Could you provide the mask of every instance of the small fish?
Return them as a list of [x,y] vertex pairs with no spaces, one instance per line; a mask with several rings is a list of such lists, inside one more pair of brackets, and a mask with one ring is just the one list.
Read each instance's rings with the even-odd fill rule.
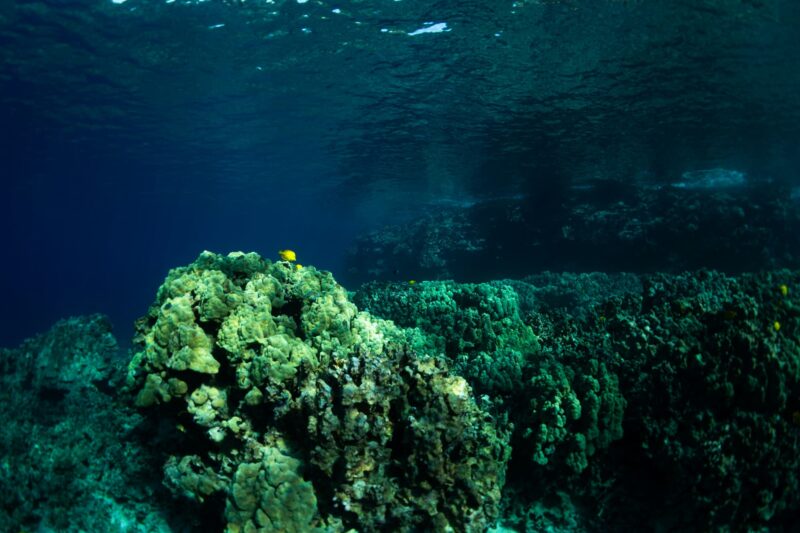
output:
[[782,284],[779,286],[779,290],[782,296],[787,296],[789,291],[788,287],[786,284]]
[[408,282],[410,285],[414,285],[416,282],[416,281],[412,279],[413,280],[409,280]]
[[780,330],[781,326],[780,322],[776,321],[773,323],[773,327],[776,332],[777,332]]
[[298,270],[302,269],[303,267],[304,266],[298,263],[295,264],[295,269]]
[[284,250],[279,250],[278,253],[281,260],[286,261],[292,262],[296,261],[296,253],[292,250],[286,249]]

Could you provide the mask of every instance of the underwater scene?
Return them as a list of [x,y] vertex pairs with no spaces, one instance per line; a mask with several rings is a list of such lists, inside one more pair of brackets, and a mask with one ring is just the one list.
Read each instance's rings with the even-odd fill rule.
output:
[[251,533],[489,532],[493,533],[800,532],[800,0],[7,0],[0,11],[0,532]]

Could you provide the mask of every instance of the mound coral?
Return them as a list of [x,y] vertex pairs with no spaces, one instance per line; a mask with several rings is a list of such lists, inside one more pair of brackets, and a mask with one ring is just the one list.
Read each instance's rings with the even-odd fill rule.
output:
[[[556,326],[545,314],[522,311],[521,293],[528,299],[540,300],[530,295],[536,288],[522,282],[500,282],[473,284],[431,281],[409,287],[403,284],[373,282],[364,286],[356,293],[355,302],[375,314],[410,328],[407,333],[411,339],[418,330],[430,350],[441,352],[477,392],[491,396],[502,415],[512,421],[517,430],[514,451],[523,466],[541,472],[542,479],[557,475],[563,484],[565,475],[573,476],[585,470],[592,456],[622,437],[622,422],[625,400],[621,394],[617,376],[606,362],[576,352],[573,343],[574,332],[565,332],[564,338],[552,332],[554,328],[569,328],[568,317],[559,317]],[[536,316],[537,332],[524,320]],[[526,302],[527,306],[533,308],[533,302]]]
[[393,283],[370,283],[362,287],[355,295],[355,303],[378,316],[387,318],[406,328],[417,328],[423,337],[426,349],[446,356],[458,374],[466,378],[478,393],[507,395],[514,393],[523,387],[523,369],[530,358],[539,352],[538,336],[521,319],[517,293],[509,287],[501,284],[461,284],[446,281],[420,283],[412,287]]
[[335,531],[353,527],[363,531],[389,530],[480,531],[492,524],[496,516],[508,453],[507,437],[475,403],[468,383],[450,372],[445,361],[411,351],[406,335],[392,324],[358,311],[330,274],[308,267],[297,269],[285,262],[271,263],[254,254],[234,253],[224,257],[205,251],[192,265],[171,270],[146,316],[138,321],[135,352],[128,368],[127,386],[146,413],[173,426],[173,442],[165,467],[166,484],[176,493],[210,506],[224,499],[224,520],[228,531]]

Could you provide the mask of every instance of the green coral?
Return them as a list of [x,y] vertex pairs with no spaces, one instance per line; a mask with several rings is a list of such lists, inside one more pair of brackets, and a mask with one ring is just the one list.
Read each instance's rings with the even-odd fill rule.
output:
[[522,320],[517,293],[510,287],[500,284],[461,284],[446,282],[423,282],[411,286],[400,284],[373,283],[363,286],[356,294],[354,300],[359,306],[379,316],[391,319],[401,327],[415,328],[422,333],[428,349],[445,355],[452,363],[456,371],[467,379],[477,392],[498,395],[510,394],[522,387],[524,366],[539,352],[538,338],[531,327]]
[[319,388],[305,398],[319,406],[308,422],[308,440],[317,443],[312,450],[312,462],[331,476],[337,468],[343,470],[344,480],[335,491],[335,499],[347,510],[360,516],[363,525],[369,530],[379,529],[404,530],[411,524],[439,531],[454,529],[480,530],[492,521],[503,481],[503,466],[508,458],[508,447],[497,436],[491,420],[477,409],[467,383],[461,378],[450,375],[442,361],[434,358],[420,359],[400,351],[394,361],[380,358],[346,360],[329,368],[319,383]]
[[60,320],[49,331],[25,341],[16,349],[0,349],[0,479],[0,531],[129,531],[170,532],[170,526],[187,523],[182,510],[164,507],[166,494],[152,468],[159,460],[148,446],[135,437],[142,417],[117,397],[120,354],[108,319],[100,314]]
[[255,453],[256,457],[260,456],[260,461],[239,463],[232,479],[232,488],[226,504],[225,515],[228,524],[227,533],[246,533],[279,531],[289,533],[304,533],[324,530],[317,523],[318,510],[315,493],[311,483],[303,479],[300,472],[302,463],[287,452],[281,438],[270,439],[270,444],[259,448]]
[[375,283],[363,286],[354,299],[372,312],[406,327],[407,336],[442,351],[476,391],[488,395],[487,404],[499,418],[508,420],[514,425],[512,469],[520,478],[513,481],[525,487],[521,492],[534,500],[559,492],[569,501],[568,491],[580,498],[594,493],[594,485],[584,481],[602,474],[602,466],[612,444],[623,438],[623,422],[626,406],[614,359],[606,357],[601,350],[584,350],[580,326],[559,310],[545,305],[536,297],[544,291],[523,282],[498,282],[479,284],[458,284],[451,282],[423,282],[413,286]]
[[564,464],[574,473],[580,473],[589,466],[589,461],[596,451],[607,448],[613,441],[618,440],[623,436],[622,420],[626,402],[621,393],[617,376],[608,370],[606,365],[594,359],[559,362],[549,356],[538,361],[530,373],[527,387],[521,394],[528,402],[529,410],[523,418],[523,437],[534,461],[540,465],[546,465],[557,456],[559,465]]
[[255,254],[216,255],[205,251],[192,265],[171,270],[146,316],[137,323],[136,349],[128,368],[127,384],[140,407],[162,406],[150,414],[175,426],[175,453],[168,458],[165,469],[168,487],[199,502],[219,501],[210,494],[223,493],[228,501],[224,515],[229,531],[303,531],[319,528],[334,531],[350,526],[365,530],[482,530],[495,520],[508,456],[507,435],[498,432],[492,419],[475,404],[469,384],[449,372],[446,362],[411,351],[408,335],[388,321],[377,320],[357,309],[331,275],[308,266],[297,270],[287,262],[268,263]]
[[[733,276],[708,271],[678,275],[619,276],[542,274],[523,281],[460,285],[449,282],[370,286],[355,299],[394,314],[407,330],[357,309],[329,273],[265,261],[254,254],[204,254],[194,264],[171,271],[139,328],[129,367],[117,368],[116,346],[107,320],[99,316],[67,320],[16,350],[0,350],[0,378],[5,420],[0,461],[3,530],[36,529],[118,530],[136,524],[149,531],[204,529],[244,531],[482,531],[493,525],[502,504],[504,526],[520,531],[737,530],[793,530],[800,501],[798,439],[800,435],[800,272],[781,271]],[[148,475],[163,468],[163,486]],[[120,396],[118,371],[130,394]],[[135,401],[148,420],[128,408]],[[485,395],[476,404],[473,389]],[[182,501],[170,502],[167,489]]]
[[[468,380],[475,390],[502,399],[504,415],[515,423],[522,440],[515,452],[528,455],[539,466],[555,462],[550,469],[556,471],[566,464],[574,474],[586,469],[590,457],[622,436],[622,421],[625,404],[616,373],[604,362],[577,354],[569,337],[554,345],[552,327],[545,327],[546,318],[540,316],[536,324],[540,331],[538,336],[524,318],[533,316],[532,311],[524,312],[519,294],[523,293],[529,301],[536,290],[523,282],[506,283],[460,284],[452,282],[424,282],[414,286],[374,283],[363,286],[354,299],[376,314],[393,320],[400,325],[416,329],[408,330],[409,336],[421,331],[433,349],[440,349],[454,364],[454,369]],[[544,345],[539,341],[542,333],[549,334]],[[569,324],[565,317],[561,317],[563,326]]]
[[[635,421],[625,433],[640,442],[640,449],[652,471],[648,474],[665,480],[663,484],[652,489],[658,497],[680,509],[672,519],[689,520],[707,530],[733,523],[743,528],[758,529],[780,514],[800,504],[800,485],[795,474],[800,465],[795,442],[800,434],[791,414],[800,409],[800,316],[790,295],[781,295],[780,284],[798,285],[800,278],[795,271],[732,276],[709,272],[678,276],[647,276],[640,296],[609,302],[607,306],[609,346],[626,360],[619,376],[631,399],[628,416]],[[782,324],[779,332],[771,326],[776,320]]]

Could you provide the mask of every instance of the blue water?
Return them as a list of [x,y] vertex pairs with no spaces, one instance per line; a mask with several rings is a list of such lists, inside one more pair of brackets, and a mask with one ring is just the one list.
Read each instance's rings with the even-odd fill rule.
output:
[[11,345],[69,314],[107,312],[123,342],[170,267],[188,263],[202,250],[253,250],[269,257],[282,247],[298,250],[298,259],[343,276],[343,254],[357,235],[385,224],[412,219],[446,205],[468,205],[482,199],[524,195],[550,182],[579,185],[595,178],[680,183],[686,173],[724,168],[767,183],[800,181],[800,3],[790,0],[710,1],[369,1],[239,1],[51,0],[4,2],[0,10],[0,223],[2,238],[0,345]]

